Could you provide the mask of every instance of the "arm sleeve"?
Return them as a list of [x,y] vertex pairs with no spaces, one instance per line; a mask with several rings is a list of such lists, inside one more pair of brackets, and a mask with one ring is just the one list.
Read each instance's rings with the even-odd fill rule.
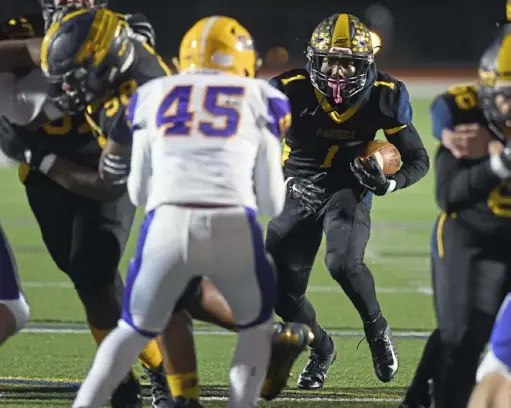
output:
[[281,143],[273,134],[266,129],[262,129],[262,141],[259,147],[256,159],[254,175],[254,182],[257,204],[259,212],[263,215],[271,217],[277,216],[283,209],[285,198],[285,188],[283,171],[280,160],[281,152]]
[[285,190],[284,177],[281,162],[281,140],[287,132],[291,124],[291,117],[290,104],[288,98],[278,90],[266,85],[263,89],[264,99],[262,120],[260,121],[261,141],[256,160],[254,176],[254,183],[259,211],[263,214],[272,217],[278,215],[282,210],[285,199]]
[[398,81],[396,85],[396,90],[388,94],[390,100],[386,104],[392,107],[389,115],[391,119],[384,130],[384,134],[389,142],[394,144],[400,153],[403,164],[399,171],[392,177],[396,183],[394,190],[405,188],[415,183],[425,176],[429,169],[429,157],[418,132],[412,123],[413,111],[410,103],[409,94],[404,84]]
[[435,161],[436,173],[436,196],[438,204],[445,212],[455,212],[466,207],[470,206],[479,201],[486,198],[491,191],[500,184],[501,180],[492,169],[489,159],[470,165],[467,161],[459,160],[455,158],[447,148],[440,146],[437,152]]
[[393,177],[396,183],[395,190],[407,187],[415,183],[424,177],[428,172],[430,165],[429,156],[416,129],[411,122],[404,128],[391,136],[387,136],[387,140],[396,146],[400,153],[403,164],[397,173]]
[[128,190],[130,198],[133,204],[138,207],[142,207],[146,205],[148,199],[150,179],[152,174],[152,170],[150,146],[150,136],[141,114],[142,113],[140,107],[141,103],[139,94],[137,91],[131,98],[126,110],[126,121],[132,133],[132,142],[130,172],[128,179]]
[[445,129],[454,130],[454,123],[451,110],[448,103],[445,98],[445,97],[441,95],[435,99],[430,108],[430,112],[432,127],[433,134],[434,138],[440,141],[442,140],[442,131]]
[[26,125],[33,121],[43,111],[49,120],[55,120],[63,114],[47,100],[49,86],[40,69],[36,69],[31,71],[28,75],[18,80],[12,73],[4,73],[0,74],[0,113],[13,123],[20,125]]

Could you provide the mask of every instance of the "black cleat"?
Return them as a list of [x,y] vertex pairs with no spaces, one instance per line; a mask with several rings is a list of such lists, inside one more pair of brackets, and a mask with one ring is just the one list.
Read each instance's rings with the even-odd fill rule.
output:
[[172,397],[169,388],[165,372],[162,365],[155,371],[152,370],[142,365],[144,373],[148,378],[150,382],[151,393],[152,397],[152,408],[173,408],[174,406]]
[[112,395],[111,400],[111,408],[142,408],[143,406],[141,386],[139,381],[131,370],[130,373],[126,378],[115,390]]
[[173,408],[204,408],[202,404],[201,405],[199,401],[191,399],[185,399],[182,397],[177,397],[174,401],[174,403]]
[[366,328],[366,338],[370,348],[372,356],[374,371],[379,380],[385,383],[391,381],[398,370],[399,365],[391,330],[387,323],[384,328],[370,335]]
[[274,331],[271,358],[268,368],[266,377],[261,392],[261,397],[268,401],[272,400],[277,397],[286,386],[292,367],[296,360],[308,345],[312,342],[314,337],[310,329],[307,325],[298,323],[282,323],[278,322],[273,325]]
[[402,402],[399,406],[398,408],[430,408],[429,404],[428,406],[427,406],[420,404],[410,404],[403,402]]
[[331,352],[325,355],[319,354],[312,350],[309,360],[299,377],[297,384],[299,389],[311,390],[315,390],[323,388],[326,377],[330,368],[337,356],[336,346],[329,335],[329,339],[332,343],[333,347]]

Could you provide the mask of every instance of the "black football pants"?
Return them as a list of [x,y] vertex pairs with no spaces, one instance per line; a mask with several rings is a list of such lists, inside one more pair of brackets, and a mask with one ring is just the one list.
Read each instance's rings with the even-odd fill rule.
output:
[[432,267],[435,309],[438,322],[438,329],[434,331],[428,342],[412,385],[407,395],[408,399],[414,400],[424,395],[428,379],[433,378],[435,408],[466,408],[475,380],[475,376],[480,356],[489,338],[494,321],[504,297],[510,287],[511,265],[511,254],[508,246],[494,239],[482,239],[478,233],[449,216],[441,215],[434,228],[432,240]]
[[315,338],[312,348],[321,353],[328,344],[326,334],[317,323],[314,309],[305,296],[313,264],[324,232],[326,236],[326,265],[331,275],[341,286],[356,308],[364,322],[371,322],[379,316],[380,309],[376,296],[373,276],[363,261],[365,249],[370,235],[370,205],[357,199],[352,191],[347,189],[335,193],[328,201],[317,215],[311,215],[299,206],[299,201],[287,197],[283,212],[268,224],[266,239],[266,248],[273,258],[276,267],[278,279],[278,297],[275,311],[284,321],[305,323],[309,325],[313,331]]

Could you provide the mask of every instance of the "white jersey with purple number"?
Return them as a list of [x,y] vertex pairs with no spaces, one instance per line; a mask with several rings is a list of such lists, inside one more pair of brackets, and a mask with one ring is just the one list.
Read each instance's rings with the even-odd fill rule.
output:
[[281,148],[281,136],[290,124],[290,106],[287,97],[263,80],[225,74],[214,71],[189,71],[175,76],[158,78],[140,87],[132,98],[127,110],[128,118],[133,134],[132,160],[128,189],[134,205],[143,206],[149,211],[163,204],[196,203],[232,205],[250,208],[272,217],[281,210],[284,198],[284,180],[280,162]]

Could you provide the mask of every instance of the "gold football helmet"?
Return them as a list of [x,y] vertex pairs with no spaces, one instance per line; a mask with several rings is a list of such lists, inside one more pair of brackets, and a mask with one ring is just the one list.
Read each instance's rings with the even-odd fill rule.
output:
[[490,124],[500,122],[504,122],[506,127],[511,127],[511,32],[503,32],[491,46],[486,50],[481,59],[479,70],[479,78],[478,95],[483,112]]
[[314,30],[306,50],[307,66],[312,84],[322,94],[333,104],[337,105],[359,93],[366,86],[369,70],[374,61],[374,53],[371,33],[358,17],[348,14],[334,14],[321,22]]
[[222,16],[210,16],[202,19],[195,23],[182,40],[179,53],[179,70],[194,69],[212,69],[219,70],[242,76],[255,77],[260,61],[257,57],[252,37],[246,28],[233,18]]

